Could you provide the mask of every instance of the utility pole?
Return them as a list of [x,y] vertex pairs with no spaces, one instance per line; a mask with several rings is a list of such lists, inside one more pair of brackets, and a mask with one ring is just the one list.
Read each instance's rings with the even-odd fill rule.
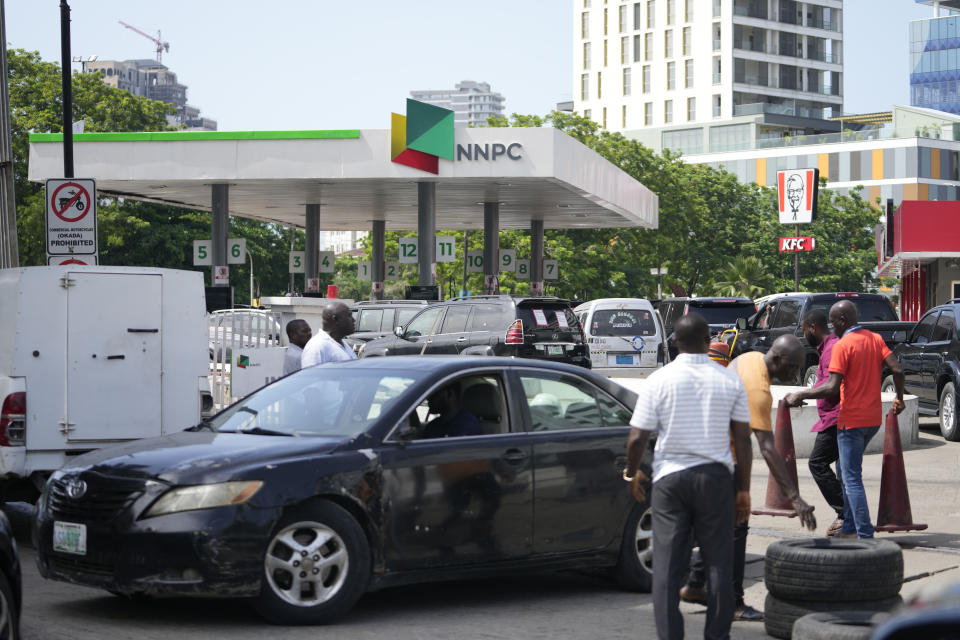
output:
[[70,9],[67,0],[61,0],[60,4],[61,16],[62,99],[63,106],[62,115],[63,145],[64,178],[74,178],[72,117],[71,54],[70,29]]
[[13,161],[10,126],[10,113],[6,49],[5,8],[4,0],[0,0],[0,41],[4,46],[0,47],[0,268],[15,268],[19,266],[13,169]]

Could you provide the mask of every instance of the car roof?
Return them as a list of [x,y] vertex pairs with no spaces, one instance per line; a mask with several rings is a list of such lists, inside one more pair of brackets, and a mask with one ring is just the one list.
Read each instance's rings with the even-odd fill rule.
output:
[[577,306],[574,310],[578,312],[592,309],[603,308],[609,305],[613,308],[616,308],[615,305],[626,304],[648,305],[652,310],[653,306],[649,299],[641,298],[633,298],[624,297],[620,298],[605,298],[597,299],[585,302]]
[[683,297],[665,298],[660,301],[660,303],[675,301],[676,302],[692,303],[696,304],[703,303],[711,304],[714,303],[718,304],[727,303],[745,303],[754,304],[753,299],[747,297],[729,296],[712,296],[710,297]]

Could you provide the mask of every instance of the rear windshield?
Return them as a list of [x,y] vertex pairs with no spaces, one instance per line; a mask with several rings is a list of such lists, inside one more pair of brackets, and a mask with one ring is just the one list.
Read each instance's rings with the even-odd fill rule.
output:
[[814,299],[810,306],[810,310],[817,309],[829,316],[829,311],[833,304],[840,300],[850,300],[856,307],[859,321],[867,322],[876,321],[897,321],[898,319],[889,301],[885,299],[869,298],[843,298]]
[[631,308],[622,309],[599,309],[594,311],[590,324],[590,334],[594,336],[654,336],[657,331],[655,322],[651,311],[645,309]]
[[708,324],[735,324],[738,318],[748,318],[756,312],[756,308],[752,303],[746,302],[735,302],[731,303],[713,303],[701,305],[694,303],[690,303],[688,311],[697,313],[704,317]]
[[580,325],[576,316],[568,306],[556,303],[547,303],[532,302],[519,306],[517,310],[518,316],[523,322],[524,330],[569,330],[577,332]]

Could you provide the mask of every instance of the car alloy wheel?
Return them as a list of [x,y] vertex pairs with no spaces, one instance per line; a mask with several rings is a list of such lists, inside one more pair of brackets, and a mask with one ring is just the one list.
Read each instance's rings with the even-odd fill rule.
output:
[[277,597],[293,606],[310,607],[327,602],[337,594],[344,584],[349,568],[349,555],[343,540],[334,530],[318,522],[303,521],[291,524],[279,531],[270,542],[264,560],[266,577],[270,587]]
[[18,614],[12,588],[8,579],[1,571],[0,574],[0,640],[19,640],[21,636],[19,631]]
[[960,440],[960,430],[957,423],[957,403],[956,392],[953,383],[949,382],[945,384],[941,393],[939,409],[941,433],[946,440],[955,441]]
[[637,555],[637,560],[641,567],[652,575],[653,571],[653,543],[652,520],[652,509],[647,508],[638,520],[634,537],[635,543],[634,548]]

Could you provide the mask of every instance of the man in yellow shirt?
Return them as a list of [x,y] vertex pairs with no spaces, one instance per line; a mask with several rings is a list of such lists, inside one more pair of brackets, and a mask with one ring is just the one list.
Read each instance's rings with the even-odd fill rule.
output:
[[[729,368],[738,374],[746,390],[751,417],[750,427],[758,442],[760,451],[781,491],[787,496],[804,526],[811,530],[815,529],[816,523],[812,508],[799,495],[798,488],[788,473],[784,460],[775,447],[771,421],[772,397],[770,390],[771,379],[794,380],[804,359],[805,349],[794,335],[784,335],[775,340],[768,353],[750,352],[740,355],[730,363]],[[746,522],[736,526],[734,534],[734,585],[736,601],[734,620],[758,621],[763,619],[762,613],[745,604],[743,584],[748,526]],[[681,599],[691,602],[705,602],[702,566],[698,556],[691,563],[690,579],[681,590]]]

